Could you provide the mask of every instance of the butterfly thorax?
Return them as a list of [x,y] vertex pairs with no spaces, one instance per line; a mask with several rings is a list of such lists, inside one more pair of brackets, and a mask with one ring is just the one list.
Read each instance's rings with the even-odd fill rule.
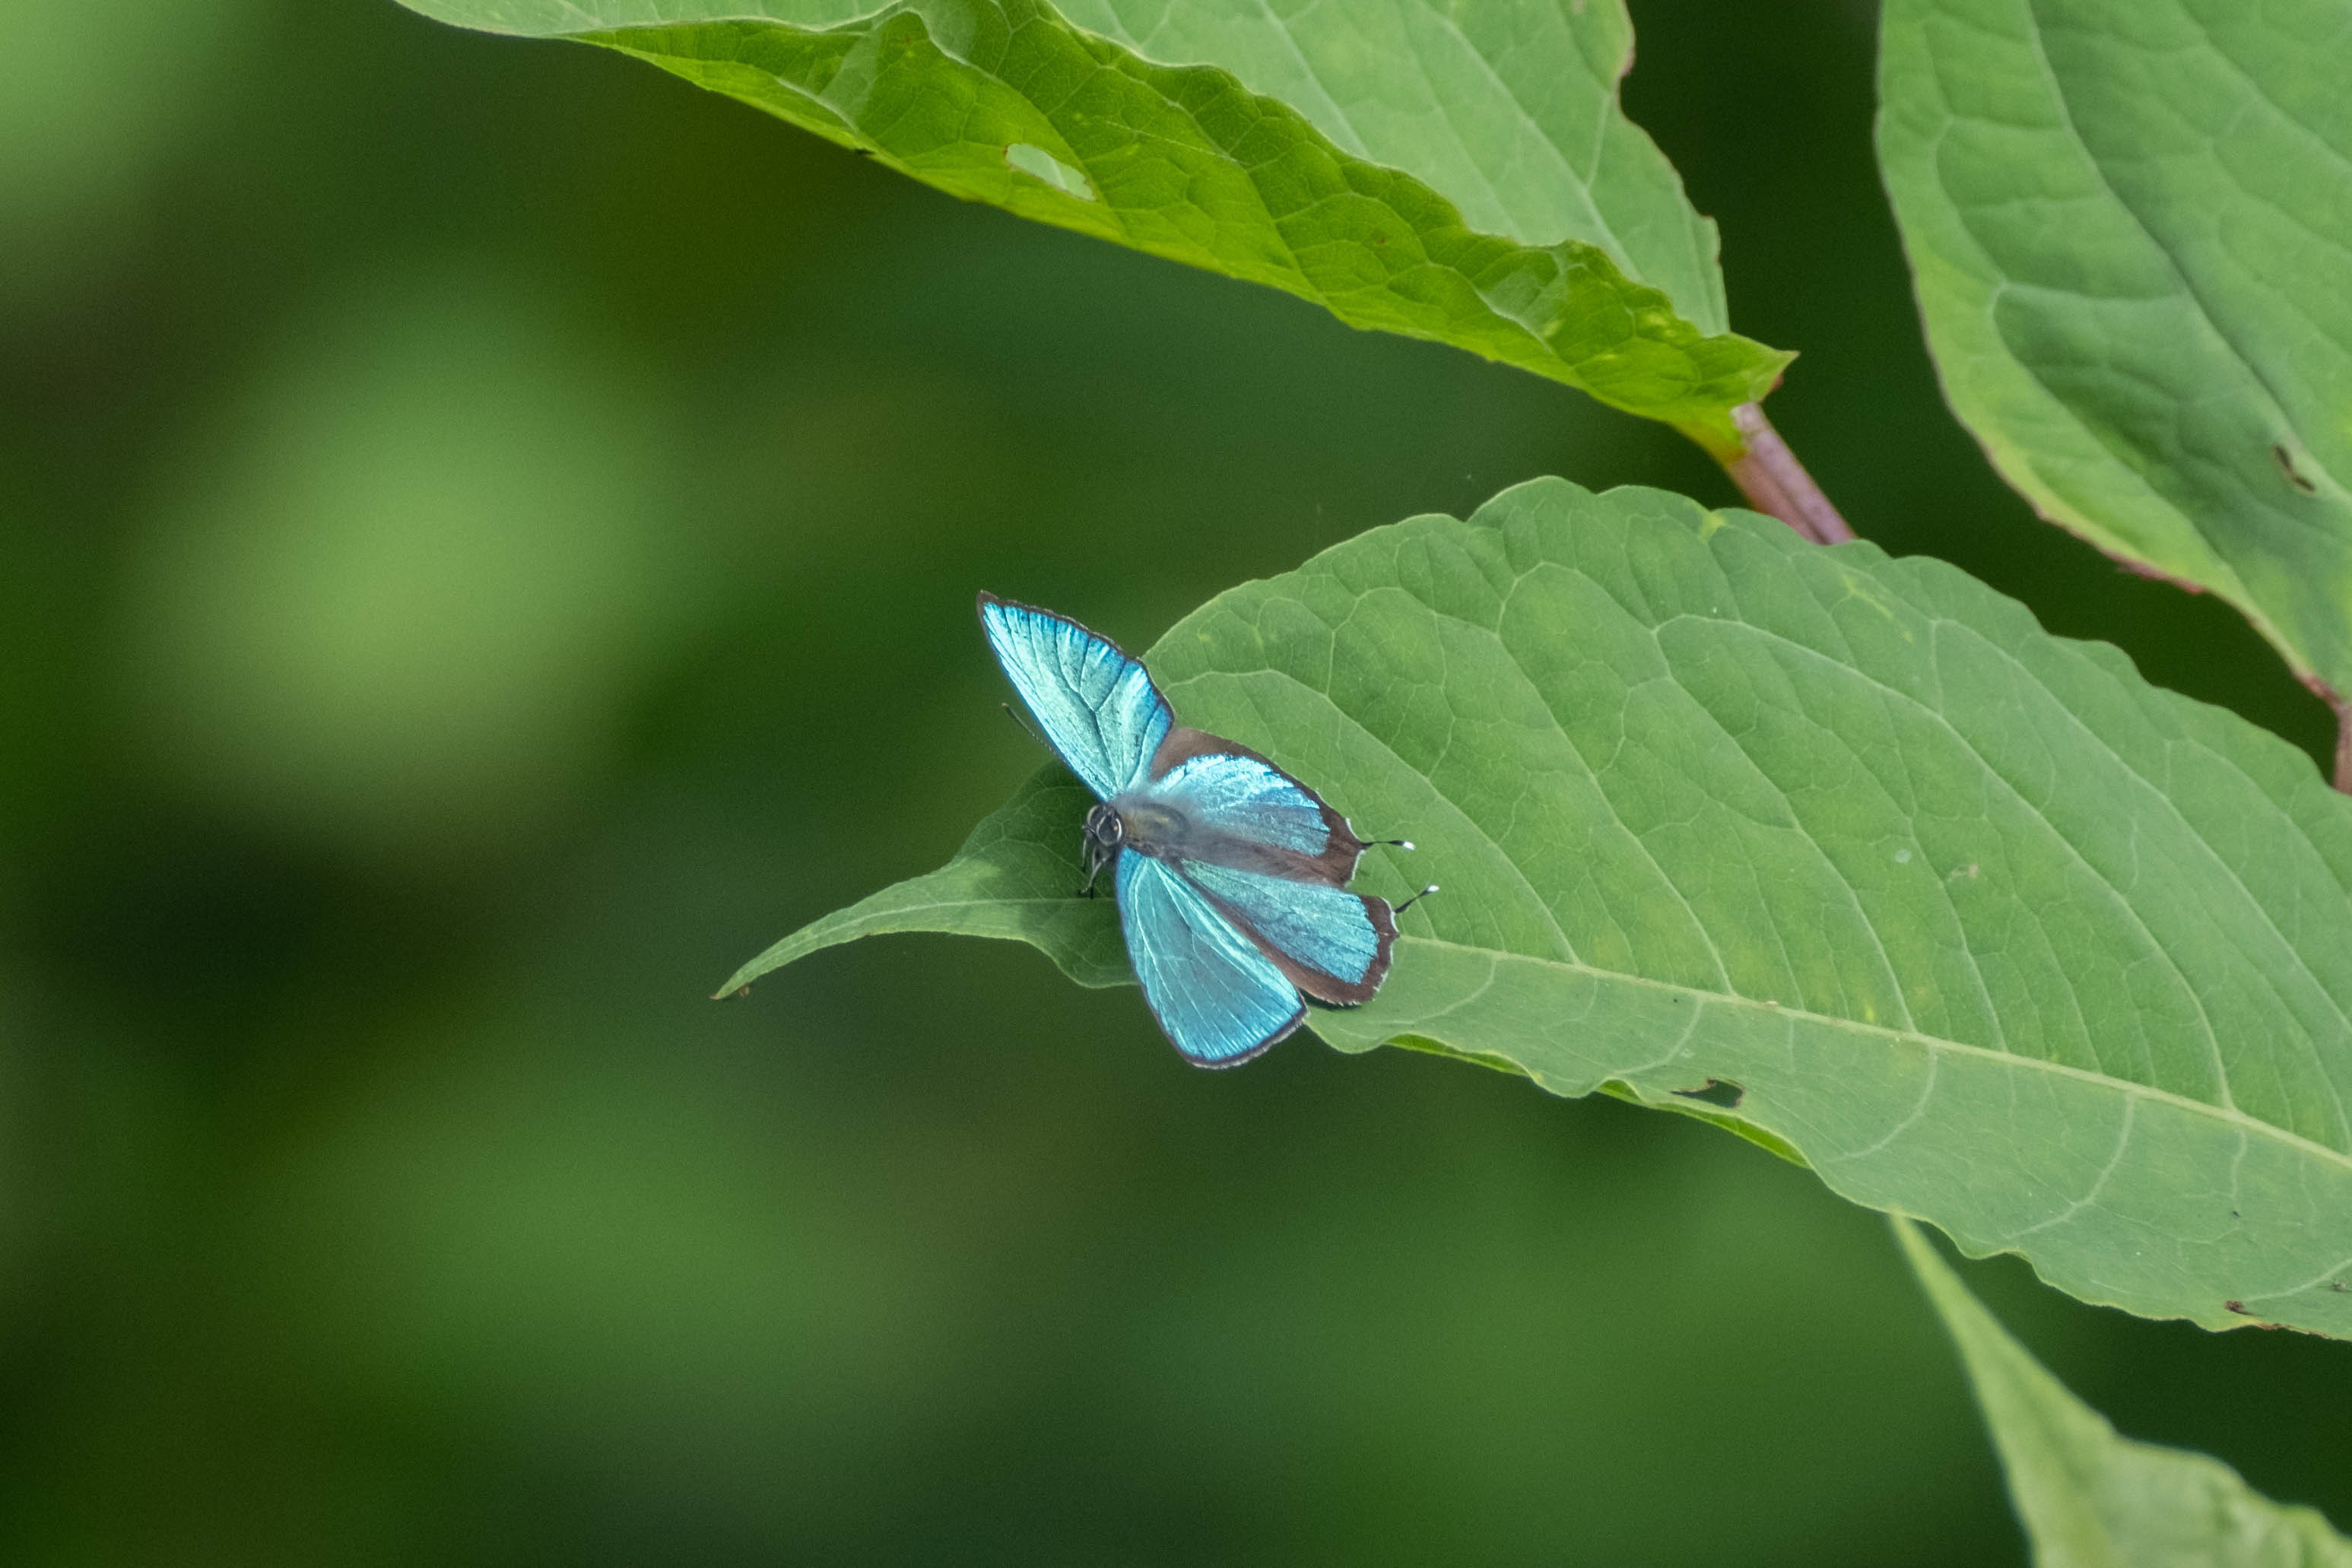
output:
[[1218,831],[1201,823],[1193,814],[1166,799],[1139,790],[1127,792],[1092,806],[1085,822],[1083,846],[1087,887],[1127,849],[1164,861],[1206,860],[1218,864],[1282,874],[1290,872],[1293,858],[1268,852],[1264,846]]
[[1089,841],[1106,846],[1106,859],[1123,847],[1158,860],[1226,860],[1230,863],[1249,863],[1249,846],[1229,842],[1230,835],[1217,832],[1178,804],[1148,790],[1129,790],[1095,807],[1095,815],[1108,814],[1118,826],[1108,839],[1094,829],[1094,815],[1086,819]]
[[1124,791],[1094,809],[1117,817],[1119,835],[1101,854],[1106,864],[1123,847],[1170,863],[1202,862],[1280,878],[1345,886],[1364,847],[1346,828],[1345,823],[1315,801],[1307,824],[1287,820],[1271,831],[1262,817],[1238,832],[1190,808],[1186,798],[1154,783]]
[[1130,791],[1091,807],[1085,823],[1083,847],[1088,888],[1106,867],[1111,864],[1124,848],[1164,859],[1181,859],[1200,837],[1188,813],[1138,791]]
[[1120,821],[1120,845],[1161,858],[1180,856],[1193,835],[1194,826],[1188,813],[1138,791],[1130,791],[1106,803],[1097,810],[1111,813]]

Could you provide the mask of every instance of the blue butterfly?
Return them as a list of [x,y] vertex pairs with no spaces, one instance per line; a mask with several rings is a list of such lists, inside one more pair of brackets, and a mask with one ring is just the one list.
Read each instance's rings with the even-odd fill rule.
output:
[[995,654],[1054,750],[1098,799],[1084,823],[1085,894],[1109,867],[1129,957],[1153,1014],[1180,1053],[1199,1067],[1230,1067],[1255,1057],[1303,1023],[1306,1001],[1353,1006],[1374,995],[1389,969],[1396,911],[1382,899],[1344,891],[1368,843],[1310,790],[1246,747],[1179,724],[1141,664],[1075,620],[982,593],[978,614]]

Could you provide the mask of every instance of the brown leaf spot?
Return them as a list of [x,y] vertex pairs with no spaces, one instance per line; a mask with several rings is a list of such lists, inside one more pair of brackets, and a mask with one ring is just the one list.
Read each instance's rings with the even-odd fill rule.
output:
[[2287,447],[2282,444],[2275,444],[2271,448],[2272,454],[2289,482],[2303,493],[2316,494],[2317,486],[2298,470]]

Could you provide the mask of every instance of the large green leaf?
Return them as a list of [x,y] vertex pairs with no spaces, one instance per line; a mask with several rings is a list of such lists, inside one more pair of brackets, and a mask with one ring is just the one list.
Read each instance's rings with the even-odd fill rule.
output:
[[1930,345],[1951,404],[2005,477],[2045,514],[2117,556],[2223,596],[2246,613],[2307,681],[2352,696],[2352,0],[1886,0],[1878,148],[1911,263]]
[[2040,1568],[2352,1568],[2352,1547],[2315,1509],[2277,1504],[2251,1489],[2230,1467],[2202,1454],[2125,1438],[2038,1363],[1975,1298],[1915,1226],[1898,1217],[1893,1222],[1902,1247],[1960,1352]]
[[[2047,636],[2022,607],[1940,563],[1810,546],[1775,521],[1642,489],[1599,496],[1549,479],[1507,491],[1469,521],[1427,516],[1369,532],[1280,577],[1231,590],[1175,626],[1147,657],[1181,718],[1268,752],[1378,836],[1411,836],[1420,851],[1375,850],[1358,884],[1393,896],[1433,879],[1444,891],[1408,912],[1387,986],[1362,1009],[1314,1014],[1316,1031],[1346,1051],[1400,1038],[1518,1068],[1563,1095],[1607,1088],[1734,1121],[1801,1157],[1853,1200],[1929,1216],[1976,1253],[2014,1248],[2078,1297],[2218,1327],[2261,1319],[2352,1337],[2352,802],[2327,790],[2304,754],[2225,712],[2147,686],[2116,649]],[[1116,977],[1108,904],[1071,900],[1049,922],[1035,912],[1075,889],[1082,793],[1045,781],[1023,792],[947,870],[838,915],[750,964],[730,987],[824,943],[884,930],[966,931],[1033,940],[1085,979]]]
[[1448,342],[1570,384],[1619,408],[1680,426],[1720,453],[1742,447],[1728,411],[1768,392],[1790,356],[1727,332],[1714,226],[1693,212],[1670,165],[1618,107],[1617,85],[1633,47],[1622,0],[1350,0],[1275,8],[1253,0],[1076,0],[1068,19],[1040,0],[406,0],[415,10],[463,26],[603,43],[744,100],[958,195],[1306,297],[1353,324]]

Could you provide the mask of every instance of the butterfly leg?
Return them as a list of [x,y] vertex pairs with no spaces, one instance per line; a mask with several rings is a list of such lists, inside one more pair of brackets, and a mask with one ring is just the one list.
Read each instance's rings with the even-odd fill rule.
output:
[[1090,833],[1085,842],[1087,874],[1085,881],[1076,891],[1076,896],[1091,898],[1096,897],[1095,885],[1103,869],[1116,858],[1117,850],[1106,851],[1100,841]]

